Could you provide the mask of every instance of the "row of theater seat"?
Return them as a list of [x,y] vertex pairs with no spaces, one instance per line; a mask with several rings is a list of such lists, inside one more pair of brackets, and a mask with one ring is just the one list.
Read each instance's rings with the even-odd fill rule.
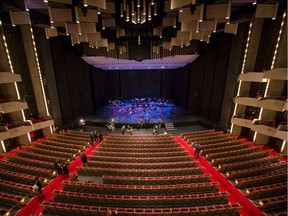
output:
[[89,168],[90,167],[105,168],[114,167],[112,168],[127,169],[133,169],[131,170],[138,169],[164,169],[183,168],[190,168],[197,167],[199,163],[190,161],[170,162],[165,162],[151,163],[147,162],[139,163],[133,163],[117,162],[97,161],[90,161],[89,159],[88,163]]
[[196,131],[190,132],[185,132],[181,133],[181,136],[184,140],[186,136],[196,136],[200,135],[201,136],[205,136],[205,134],[210,134],[216,131],[214,130],[216,129],[213,129],[209,130]]
[[72,137],[74,139],[72,140],[84,142],[89,142],[90,138],[89,140],[89,137],[85,137],[73,136],[73,134],[71,135],[66,134],[68,133],[64,133],[60,134],[56,134],[55,136],[62,139],[71,140]]
[[24,205],[25,203],[25,199],[21,196],[11,194],[7,193],[0,192],[0,203],[1,203],[7,206],[12,206],[16,204],[19,204]]
[[78,145],[76,144],[81,145],[83,146],[85,142],[85,144],[89,143],[86,141],[79,141],[74,139],[72,140],[62,139],[61,136],[56,136],[58,137],[49,137],[49,140],[52,141],[64,143],[73,144]]
[[278,196],[274,196],[270,198],[265,199],[261,199],[257,202],[259,202],[259,208],[263,210],[277,209],[281,209],[281,208],[285,210],[286,209],[287,211],[287,193],[286,195]]
[[[175,144],[175,141],[170,139],[153,140],[149,140],[147,139],[143,140],[137,139],[133,139],[129,140],[125,140],[125,144],[132,144],[130,145],[137,144],[142,144],[151,145],[155,145],[159,144],[160,145],[171,144]],[[103,144],[108,143],[112,145],[123,144],[123,139],[106,139]]]
[[179,144],[175,143],[176,142],[169,143],[165,142],[161,143],[124,143],[126,144],[121,143],[117,143],[111,142],[108,143],[104,141],[99,145],[103,147],[108,147],[108,146],[112,148],[157,148],[161,147],[161,148],[165,147],[168,148],[175,147],[179,147]]
[[[58,142],[50,140],[41,140],[42,145],[43,144],[50,145],[57,147],[62,147],[72,149],[78,149],[82,147],[83,147],[83,141],[82,144],[78,143],[72,143],[62,142]],[[88,146],[88,144],[85,145]]]
[[[238,215],[238,211],[241,207],[237,202],[232,204],[210,205],[197,207],[181,208],[151,208],[147,209],[143,208],[110,208],[113,212],[117,211],[117,216],[178,216],[202,216],[215,215],[213,216],[220,215],[232,215],[230,216]],[[107,207],[92,206],[86,205],[80,205],[50,202],[45,201],[42,205],[45,209],[45,212],[52,214],[58,215],[69,216],[73,215],[94,216],[106,216],[107,211]]]
[[212,139],[208,139],[206,140],[204,139],[199,141],[195,140],[195,142],[193,139],[189,139],[187,142],[190,144],[195,143],[206,145],[204,144],[211,144],[223,142],[226,142],[235,140],[236,139],[232,137],[228,137],[226,136],[224,137],[220,137],[218,138],[216,137]]
[[127,185],[105,184],[99,184],[71,182],[63,182],[63,191],[84,192],[97,193],[101,194],[101,193],[105,194],[122,195],[120,194],[126,195],[130,194],[131,195],[148,195],[146,194],[155,195],[160,195],[187,194],[198,193],[213,192],[217,191],[218,187],[219,187],[219,183],[215,182],[194,183],[188,184],[184,184],[162,185]]
[[[232,140],[236,138],[234,137],[230,137],[230,136],[226,134],[218,133],[214,132],[213,134],[202,136],[202,135],[195,137],[196,136],[186,138],[186,142],[187,141],[193,140],[193,142],[197,142],[201,143],[201,142],[205,143],[207,141],[212,140],[210,141],[217,140],[222,140],[220,139],[227,140],[225,139]],[[222,136],[219,136],[220,135]]]
[[233,163],[237,163],[239,161],[243,162],[246,161],[254,159],[258,159],[263,158],[269,156],[272,151],[265,151],[261,152],[249,152],[248,154],[242,155],[241,154],[237,156],[222,157],[223,158],[212,159],[212,164],[215,166],[221,164]]
[[106,168],[100,168],[82,167],[78,167],[77,170],[80,175],[97,176],[109,175],[124,176],[146,177],[169,176],[190,175],[197,174],[201,174],[204,172],[204,168],[185,168],[165,169],[161,169],[141,170],[142,169],[135,170],[137,169],[131,170],[126,169]]
[[98,150],[92,153],[92,154],[96,156],[98,155],[101,156],[121,157],[137,157],[135,158],[142,157],[166,157],[183,156],[187,156],[189,153],[185,151],[169,152],[150,152],[146,153],[140,152],[142,153],[136,152],[119,152],[115,151],[105,152],[100,151],[97,149]]
[[251,188],[246,188],[246,195],[247,197],[255,199],[256,198],[266,196],[272,196],[275,194],[279,194],[284,193],[284,195],[287,191],[287,183],[285,182],[279,182],[281,183],[277,183],[269,185],[259,186]]
[[[243,149],[229,150],[231,151],[218,152],[204,155],[206,159],[211,161],[213,159],[220,159],[224,157],[234,156],[243,155],[244,155],[255,152],[255,153],[260,151],[261,147],[259,146],[255,146],[257,147]],[[226,144],[229,145],[229,143]]]
[[231,141],[222,141],[213,143],[205,144],[201,144],[201,147],[206,150],[216,148],[227,147],[228,144],[229,146],[242,144],[242,140],[233,140]]
[[120,157],[102,156],[89,156],[89,161],[105,161],[114,162],[133,163],[145,163],[143,162],[150,163],[158,163],[169,162],[173,161],[174,162],[178,162],[191,161],[191,157],[187,156],[161,157],[138,157]]
[[57,191],[55,189],[53,193],[55,197],[53,201],[71,203],[76,204],[80,204],[84,203],[87,205],[98,205],[110,207],[149,207],[153,208],[160,207],[177,207],[198,206],[218,204],[223,204],[227,203],[227,197],[230,195],[226,192],[221,192],[198,194],[176,195],[160,195],[156,196],[134,195],[120,195],[98,194],[85,193],[62,191]]
[[203,174],[198,174],[196,175],[192,175],[174,176],[154,177],[145,177],[117,176],[103,176],[103,180],[104,184],[117,184],[121,183],[121,185],[161,185],[182,184],[187,184],[194,183],[207,182],[211,179],[211,175]]
[[123,148],[105,147],[99,146],[97,150],[99,151],[116,152],[114,151],[121,152],[141,152],[139,153],[144,152],[142,153],[149,152],[164,152],[162,153],[169,152],[178,152],[185,151],[181,148],[175,147],[170,147],[147,148],[131,148],[129,149]]

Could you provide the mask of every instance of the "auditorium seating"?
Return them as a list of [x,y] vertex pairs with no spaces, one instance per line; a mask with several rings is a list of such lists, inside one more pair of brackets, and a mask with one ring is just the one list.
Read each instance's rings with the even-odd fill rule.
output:
[[210,182],[211,175],[204,174],[204,167],[198,167],[198,162],[193,161],[188,152],[170,135],[147,136],[109,135],[88,158],[88,166],[77,167],[79,178],[85,177],[86,179],[98,177],[102,178],[103,183],[91,183],[66,181],[62,181],[63,187],[62,191],[56,190],[53,192],[55,197],[53,202],[44,202],[43,206],[45,210],[43,213],[63,215],[105,215],[108,207],[113,211],[117,211],[118,215],[133,216],[157,215],[161,216],[192,215],[221,215],[225,214],[234,215],[238,215],[238,210],[242,207],[238,204],[230,204],[227,200],[229,194],[226,192],[218,192],[219,182]]
[[[70,144],[75,143],[73,140],[78,140],[77,134],[73,136],[72,135],[70,140],[66,139],[66,143],[62,142],[55,144],[50,142],[50,138],[41,141],[41,143],[37,142],[31,144],[15,151],[16,154],[6,154],[5,156],[6,160],[0,161],[0,209],[2,208],[11,215],[18,211],[27,201],[25,198],[29,199],[36,194],[31,190],[36,176],[40,178],[44,186],[49,183],[50,180],[54,178],[56,173],[54,164],[56,160],[65,162],[74,158],[78,154],[86,148],[88,142],[81,142],[81,144],[76,141],[76,144]],[[69,133],[65,132],[65,136],[70,137]],[[61,133],[57,136],[61,138]],[[89,134],[85,137],[89,139]],[[8,209],[12,208],[12,210]]]
[[[223,135],[210,130],[208,130],[200,141],[206,144],[201,144],[202,155],[217,169],[221,172],[238,188],[250,199],[255,203],[258,203],[261,210],[269,213],[275,209],[280,211],[287,208],[287,161],[280,161],[280,155],[275,155],[271,156],[271,151],[265,151],[261,150],[261,146],[256,146],[246,142],[242,139],[239,139],[227,142],[218,142],[219,139],[222,139]],[[193,133],[188,142],[198,142],[199,138],[195,135],[195,140],[193,140]],[[211,135],[206,134],[215,134],[214,139],[215,143],[210,143],[210,139]],[[272,197],[278,196],[279,200]],[[286,194],[286,198],[282,196]]]

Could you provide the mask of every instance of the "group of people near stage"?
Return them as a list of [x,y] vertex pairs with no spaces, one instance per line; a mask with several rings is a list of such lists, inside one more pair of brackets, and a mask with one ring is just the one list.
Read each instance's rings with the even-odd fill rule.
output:
[[103,135],[101,131],[99,133],[95,130],[91,132],[90,135],[91,144],[93,147],[95,141],[97,143],[100,142],[98,143],[102,142],[103,138]]
[[124,135],[125,135],[125,130],[127,130],[127,134],[132,135],[134,134],[134,130],[133,127],[132,127],[129,125],[127,125],[127,128],[124,124],[121,129],[121,134]]

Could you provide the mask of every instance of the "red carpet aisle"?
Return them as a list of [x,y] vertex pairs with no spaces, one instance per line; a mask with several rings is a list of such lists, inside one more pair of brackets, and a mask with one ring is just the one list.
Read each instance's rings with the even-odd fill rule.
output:
[[[222,191],[226,191],[231,195],[228,199],[229,202],[233,203],[238,202],[243,208],[238,212],[243,216],[265,216],[265,214],[260,210],[235,187],[219,172],[207,161],[201,156],[200,157],[199,162],[199,166],[204,167],[206,168],[205,174],[210,174],[213,176],[210,181],[218,181],[220,184],[219,190]],[[179,136],[175,136],[175,138],[189,153],[189,155],[193,156],[194,154],[194,149],[189,145],[181,138]]]
[[[52,193],[55,189],[58,190],[62,189],[62,187],[61,183],[63,180],[63,176],[61,175],[59,176],[58,176],[54,179],[45,187],[43,191],[44,199],[39,200],[37,196],[36,196],[30,200],[31,201],[17,213],[16,216],[23,216],[38,215],[43,212],[43,208],[39,205],[44,201],[48,201],[53,199],[54,197]],[[70,173],[76,173],[76,167],[81,166],[82,166],[80,156],[79,156],[69,165],[69,169]],[[85,154],[88,155],[86,156],[91,155],[92,151],[97,148],[98,144],[96,145],[94,144],[93,148],[92,146],[85,150]],[[65,179],[68,180],[70,179]]]

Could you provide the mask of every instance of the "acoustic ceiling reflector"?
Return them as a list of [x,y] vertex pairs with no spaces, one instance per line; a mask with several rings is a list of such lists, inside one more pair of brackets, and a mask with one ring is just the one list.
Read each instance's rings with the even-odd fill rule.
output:
[[10,12],[10,16],[12,25],[14,26],[16,25],[27,24],[31,23],[30,16],[28,11],[21,11],[17,12]]
[[107,47],[107,50],[114,50],[115,48],[115,43],[109,43]]
[[201,41],[205,41],[205,42],[209,41],[210,35],[211,35],[211,31],[202,31],[201,34],[201,38],[200,39]]
[[119,49],[119,53],[121,54],[126,53],[126,46],[120,46]]
[[171,38],[171,45],[174,46],[183,46],[183,40],[175,38]]
[[227,33],[237,34],[238,24],[239,23],[232,23],[234,24],[230,23],[228,24],[227,22],[225,25],[224,32]]
[[157,36],[162,37],[162,29],[154,28],[154,35]]
[[97,10],[84,10],[84,11],[80,8],[79,7],[75,7],[75,13],[76,21],[77,23],[82,22],[93,22],[97,23],[98,21],[98,17]]
[[102,39],[98,41],[97,42],[98,47],[108,47],[108,40],[106,39]]
[[97,7],[98,8],[106,9],[106,0],[84,0],[84,5]]
[[[167,0],[169,1],[165,1],[164,10],[165,12],[169,12],[172,11],[171,6],[171,0]],[[176,9],[173,9],[173,11],[176,11]]]
[[50,18],[50,22],[52,23],[57,22],[71,22],[73,21],[72,16],[72,14],[71,9],[63,9],[53,8],[49,7],[48,9]]
[[97,33],[87,33],[86,35],[88,43],[90,41],[96,41],[101,40],[101,37],[100,32],[95,32]]
[[71,34],[71,41],[72,45],[80,43],[79,39],[79,35],[77,34]]
[[117,38],[124,36],[125,36],[125,29],[120,29],[116,31],[116,34]]
[[173,10],[173,9],[183,7],[181,6],[185,6],[193,3],[196,1],[190,0],[171,0],[170,8]]
[[199,30],[202,31],[212,31],[216,32],[217,24],[217,20],[213,20],[215,21],[204,21],[200,23]]
[[46,38],[49,39],[50,37],[54,37],[58,36],[57,29],[58,28],[45,28],[45,29]]
[[195,33],[197,32],[193,32],[192,35],[192,39],[195,40],[200,40],[201,38],[202,33],[201,32]]
[[192,35],[191,31],[177,31],[177,38],[176,36],[177,39],[186,40],[191,40],[192,39]]
[[153,46],[152,49],[153,52],[159,54],[160,51],[160,47],[158,46]]
[[170,40],[169,42],[163,42],[163,49],[166,49],[171,50],[172,48]]
[[207,5],[206,18],[209,19],[213,19],[222,20],[229,19],[230,17],[231,3],[229,0],[228,4],[221,4]]
[[257,4],[255,18],[276,18],[276,16],[278,8],[278,3],[276,4]]
[[105,28],[114,27],[116,26],[115,21],[115,20],[113,17],[112,19],[108,19],[104,20],[103,18],[103,22],[102,22],[105,27]]
[[181,31],[190,31],[195,32],[198,28],[199,22],[197,21],[188,21],[186,22],[187,21],[181,23]]
[[65,23],[65,25],[66,35],[71,34],[78,34],[79,32],[78,28],[78,24],[71,24]]
[[79,23],[78,26],[79,33],[83,33],[81,34],[88,33],[96,33],[96,24],[94,23]]
[[99,11],[106,13],[115,14],[115,3],[113,2],[107,2],[106,5],[106,9],[102,9]]
[[176,26],[176,17],[172,18],[170,18],[164,17],[163,20],[163,26],[167,27],[170,26]]
[[201,21],[203,20],[204,6],[202,3],[200,6],[195,6],[195,10],[193,12],[189,9],[191,8],[183,8],[181,13],[179,13],[179,22],[183,22],[195,20],[199,20]]

